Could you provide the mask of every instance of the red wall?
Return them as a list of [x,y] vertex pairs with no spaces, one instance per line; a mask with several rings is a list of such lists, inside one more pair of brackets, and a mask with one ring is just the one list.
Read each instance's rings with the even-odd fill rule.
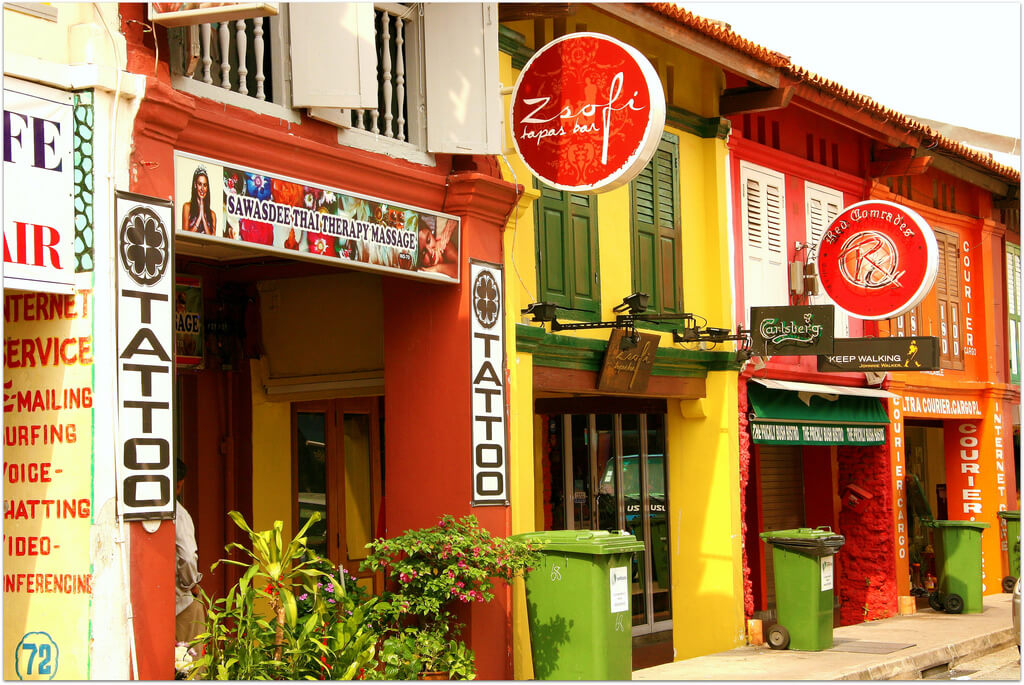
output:
[[888,447],[838,447],[839,493],[849,484],[855,484],[873,495],[860,513],[845,508],[839,513],[839,530],[847,541],[838,554],[837,565],[840,575],[837,585],[841,603],[841,625],[848,625],[894,615],[897,611],[897,587],[892,577],[896,551],[892,536],[892,523],[894,516]]
[[[510,210],[514,195],[508,185],[473,171],[453,176],[446,211],[463,215],[462,286],[435,286],[398,278],[383,278],[385,361],[385,504],[387,536],[399,534],[405,530],[433,525],[443,512],[459,516],[472,514],[495,535],[506,536],[511,533],[508,507],[471,507],[472,462],[471,457],[472,421],[470,373],[470,289],[468,285],[469,257],[500,263],[502,259],[500,226],[505,222],[501,209]],[[467,642],[476,654],[480,680],[504,680],[512,678],[510,597],[506,588],[497,588],[492,603],[474,605],[468,613]]]

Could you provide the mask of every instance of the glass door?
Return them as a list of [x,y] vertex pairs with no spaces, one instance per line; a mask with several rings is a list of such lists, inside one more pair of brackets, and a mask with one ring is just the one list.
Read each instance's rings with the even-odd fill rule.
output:
[[561,468],[561,473],[551,473],[551,482],[563,484],[565,508],[561,516],[553,516],[555,527],[563,521],[566,529],[625,530],[645,542],[645,552],[633,555],[632,582],[633,635],[671,629],[671,588],[669,554],[667,479],[665,457],[665,418],[658,414],[561,415],[562,434],[560,459],[551,461],[553,468]]
[[296,532],[318,511],[322,518],[308,530],[308,546],[343,567],[371,592],[376,589],[374,573],[359,571],[360,562],[366,557],[365,545],[374,538],[381,497],[379,398],[347,398],[293,404],[293,428],[294,480],[293,519]]

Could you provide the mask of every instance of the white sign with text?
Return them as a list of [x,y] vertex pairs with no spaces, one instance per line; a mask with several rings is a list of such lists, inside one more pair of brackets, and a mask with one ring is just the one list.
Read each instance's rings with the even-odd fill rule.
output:
[[73,101],[71,93],[5,77],[3,94],[4,210],[4,256],[3,283],[5,288],[72,294],[75,268],[74,251],[75,229],[73,139]]
[[172,241],[173,231],[171,204],[167,202],[119,191],[115,199],[117,250],[117,319],[119,451],[117,464],[119,509],[126,520],[173,518],[175,505],[173,476],[174,458],[174,357],[173,298],[175,290]]
[[471,339],[472,451],[473,505],[508,505],[508,480],[506,426],[506,387],[503,308],[503,272],[500,265],[470,260]]

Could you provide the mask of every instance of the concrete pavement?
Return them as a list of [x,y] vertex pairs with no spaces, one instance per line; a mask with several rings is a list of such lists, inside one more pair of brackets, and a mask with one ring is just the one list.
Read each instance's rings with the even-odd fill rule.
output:
[[952,667],[969,657],[975,657],[1017,643],[1012,626],[1010,593],[984,596],[984,611],[979,614],[951,615],[925,608],[912,615],[895,617],[833,629],[835,647],[818,652],[770,649],[767,645],[739,647],[725,652],[678,661],[632,672],[634,680],[901,680],[922,678]]

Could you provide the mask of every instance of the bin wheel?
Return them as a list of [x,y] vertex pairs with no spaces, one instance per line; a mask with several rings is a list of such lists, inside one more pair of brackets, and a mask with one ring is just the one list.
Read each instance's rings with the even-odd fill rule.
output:
[[788,648],[790,641],[790,635],[787,629],[782,624],[774,624],[769,630],[767,634],[767,641],[771,649],[781,650]]
[[928,603],[931,609],[935,611],[940,612],[944,610],[944,606],[942,601],[938,592],[936,591],[929,594],[928,599]]
[[961,614],[964,608],[964,600],[959,594],[951,593],[945,598],[945,612],[952,614]]
[[1012,593],[1014,586],[1016,582],[1016,578],[1012,576],[1007,576],[1002,579],[1002,589],[1004,593]]

